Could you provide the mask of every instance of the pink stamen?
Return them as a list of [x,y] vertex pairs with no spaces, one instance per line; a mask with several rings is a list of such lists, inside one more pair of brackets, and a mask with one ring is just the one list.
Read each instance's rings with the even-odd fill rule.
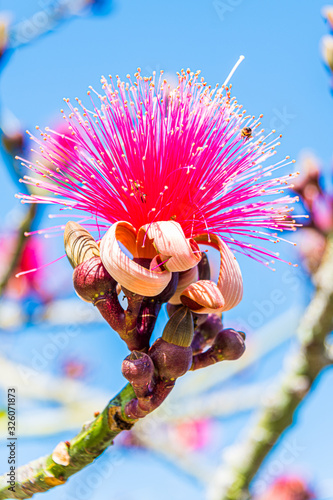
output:
[[[254,244],[250,251],[241,238],[252,238],[254,242],[259,240],[274,241],[270,231],[294,230],[300,225],[290,220],[290,204],[297,202],[297,197],[283,194],[297,173],[274,178],[271,174],[293,162],[288,158],[264,166],[276,153],[280,137],[271,137],[274,131],[264,132],[261,124],[262,114],[258,118],[248,115],[230,94],[229,80],[243,58],[241,57],[222,86],[210,88],[198,74],[182,70],[178,75],[178,87],[171,88],[162,75],[158,78],[144,78],[138,70],[134,80],[123,81],[102,78],[102,95],[93,89],[88,92],[92,105],[92,110],[87,109],[78,98],[75,107],[65,98],[69,111],[68,115],[63,114],[67,130],[62,131],[48,129],[37,137],[29,134],[36,146],[29,161],[19,158],[32,173],[21,182],[41,189],[40,194],[18,195],[23,203],[57,204],[63,210],[77,210],[89,215],[81,218],[85,227],[97,231],[100,240],[109,225],[121,220],[131,223],[135,229],[160,221],[174,220],[180,224],[187,238],[202,234],[218,234],[236,250],[245,252],[253,258],[266,262],[266,250]],[[252,137],[244,142],[241,131],[246,125],[252,129]],[[63,225],[46,230],[52,235],[63,230]],[[50,192],[46,197],[42,190]],[[147,231],[142,244],[146,243]]]
[[62,255],[62,256],[56,259],[49,263],[43,265],[36,268],[21,272],[16,274],[15,277],[17,278],[23,275],[24,275],[35,272],[47,267],[52,264],[66,257],[66,255]]

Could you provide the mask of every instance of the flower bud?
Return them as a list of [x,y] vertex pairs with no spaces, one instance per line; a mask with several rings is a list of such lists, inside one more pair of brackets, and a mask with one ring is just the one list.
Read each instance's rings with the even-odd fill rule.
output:
[[116,285],[116,282],[109,274],[102,263],[100,257],[95,257],[83,262],[74,269],[73,276],[73,283],[76,292],[80,298],[88,302],[93,302],[94,304],[100,300],[111,291],[115,289]]
[[222,324],[221,315],[220,315],[213,313],[209,314],[204,322],[198,324],[197,330],[198,330],[204,335],[206,339],[214,339],[219,331],[221,331],[222,327]]
[[239,332],[232,329],[226,329],[219,332],[216,337],[213,344],[212,348],[216,354],[221,355],[224,360],[235,360],[241,357],[245,350],[245,335],[243,332]]
[[238,332],[232,329],[226,329],[219,332],[216,336],[212,346],[207,350],[193,356],[193,361],[191,369],[194,370],[206,367],[223,360],[235,360],[241,357],[245,350],[245,334],[242,332]]
[[159,338],[154,343],[149,350],[149,354],[154,363],[159,375],[162,379],[173,380],[185,374],[190,368],[192,361],[192,349],[189,347],[184,347],[167,342],[163,338]]
[[133,387],[138,386],[140,387],[149,385],[152,379],[154,372],[154,365],[152,359],[147,354],[137,351],[132,351],[132,353],[126,357],[122,364],[122,373],[125,378],[130,382]]
[[93,257],[99,257],[100,254],[98,245],[90,233],[76,222],[70,221],[65,225],[64,238],[65,250],[70,263],[74,269],[79,265]]
[[193,318],[191,312],[188,308],[184,306],[176,310],[167,323],[164,329],[162,336],[163,340],[169,343],[179,346],[185,347],[189,347],[192,341],[194,332],[193,323]]

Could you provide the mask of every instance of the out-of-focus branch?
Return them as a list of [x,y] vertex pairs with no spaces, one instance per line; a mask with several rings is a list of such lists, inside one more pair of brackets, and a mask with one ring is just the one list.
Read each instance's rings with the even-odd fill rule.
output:
[[[13,387],[17,387],[20,393],[21,397],[46,401],[53,401],[65,406],[76,405],[82,402],[90,402],[92,407],[99,408],[103,407],[108,397],[104,391],[95,387],[91,387],[79,380],[66,376],[59,376],[46,372],[41,373],[39,370],[35,370],[27,365],[23,364],[7,359],[4,355],[0,354],[0,364],[1,368],[0,377],[0,389],[5,391],[8,387],[8,379]],[[78,422],[82,423],[82,419]]]
[[292,423],[295,410],[309,391],[313,382],[322,369],[332,362],[327,356],[325,342],[327,335],[333,330],[333,235],[329,236],[323,261],[314,278],[316,289],[314,296],[305,313],[299,326],[299,332],[300,346],[298,351],[291,356],[289,366],[280,386],[269,402],[263,408],[258,422],[252,430],[246,442],[235,449],[231,462],[224,462],[217,471],[215,479],[212,484],[209,497],[212,500],[244,500],[249,498],[249,486],[264,459],[282,434]]
[[35,204],[31,204],[25,216],[18,229],[17,239],[14,252],[5,274],[1,279],[0,284],[0,297],[5,289],[9,280],[15,271],[18,265],[24,247],[25,241],[25,233],[29,232],[36,214],[37,209]]
[[88,8],[95,4],[95,0],[57,0],[51,1],[47,0],[40,3],[44,6],[40,11],[35,12],[31,17],[9,28],[7,48],[9,50],[17,49],[33,41],[50,32],[61,25],[62,23],[82,14]]
[[69,442],[60,442],[51,455],[39,459],[19,468],[16,472],[15,486],[9,490],[8,478],[6,474],[0,477],[0,500],[13,498],[18,499],[24,499],[31,498],[35,493],[44,492],[58,485],[64,484],[69,477],[81,470],[101,454],[112,442],[115,437],[123,430],[131,428],[134,422],[126,419],[123,412],[126,405],[135,395],[129,383],[119,394],[112,399],[100,415],[96,417],[93,421],[86,424],[78,435]]

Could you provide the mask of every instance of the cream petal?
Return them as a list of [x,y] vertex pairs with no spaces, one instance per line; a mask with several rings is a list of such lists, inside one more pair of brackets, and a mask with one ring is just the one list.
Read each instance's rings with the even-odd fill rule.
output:
[[238,263],[234,255],[224,241],[216,235],[212,234],[208,235],[205,234],[195,237],[196,242],[200,243],[204,243],[217,249],[220,253],[220,268],[217,286],[221,292],[225,301],[225,305],[222,311],[227,311],[233,308],[241,301],[243,294],[243,281],[241,271]]
[[201,258],[201,252],[196,242],[191,238],[187,239],[185,236],[180,224],[174,221],[158,221],[142,227],[146,231],[149,238],[154,241],[154,245],[159,253],[162,261],[168,260],[164,265],[165,268],[172,272],[179,272],[188,270],[197,265]]
[[217,313],[225,310],[225,301],[220,290],[215,283],[209,280],[201,280],[188,286],[181,295],[181,302],[188,307],[194,312],[201,314]]
[[136,248],[136,256],[140,258],[148,258],[152,259],[156,256],[157,252],[153,244],[153,240],[150,239],[147,234],[146,230],[142,226],[138,231],[137,237]]
[[132,225],[127,222],[120,221],[112,225],[102,239],[100,247],[101,259],[105,267],[111,276],[121,285],[130,291],[145,296],[155,296],[162,292],[168,284],[171,278],[171,273],[158,267],[155,271],[148,270],[131,260],[120,248],[119,243],[121,243],[131,251],[128,247],[135,248],[136,242],[136,232]]
[[179,273],[179,279],[177,288],[175,293],[168,302],[174,305],[181,304],[181,300],[180,297],[182,293],[189,285],[198,281],[199,274],[198,271],[198,267],[196,266],[186,271]]
[[65,227],[64,234],[64,241],[65,251],[70,262],[73,268],[75,268],[83,262],[91,258],[99,256],[100,252],[98,245],[90,233],[79,224],[73,221],[68,221]]

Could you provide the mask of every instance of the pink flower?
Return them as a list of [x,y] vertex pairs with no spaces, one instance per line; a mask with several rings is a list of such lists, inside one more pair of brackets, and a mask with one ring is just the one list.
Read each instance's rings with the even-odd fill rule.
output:
[[[221,234],[224,240],[248,254],[265,256],[265,252],[239,240],[239,235],[269,240],[271,236],[261,234],[264,229],[280,230],[294,228],[286,219],[289,210],[285,206],[296,199],[280,195],[291,177],[272,178],[271,174],[282,162],[264,167],[263,162],[275,154],[278,138],[270,140],[271,132],[266,137],[260,129],[259,120],[246,114],[227,88],[211,88],[199,76],[199,72],[194,74],[189,71],[179,74],[179,86],[171,92],[162,75],[157,83],[155,77],[145,78],[139,70],[133,83],[128,75],[128,82],[102,79],[104,95],[97,94],[100,101],[100,109],[94,104],[91,112],[77,99],[81,111],[66,99],[71,111],[66,118],[71,135],[70,140],[55,132],[41,133],[41,138],[31,137],[40,147],[40,162],[26,165],[38,176],[22,181],[49,191],[60,198],[34,195],[20,197],[29,202],[58,204],[68,208],[74,208],[101,218],[108,225],[123,219],[137,228],[155,221],[175,220],[180,224],[186,236],[212,232]],[[243,127],[252,128],[252,138],[243,137]],[[49,161],[58,169],[54,173],[42,165]]]
[[298,234],[297,241],[300,255],[305,266],[310,273],[314,273],[318,268],[320,264],[324,254],[326,247],[327,240],[323,234],[319,232],[316,228],[308,227],[310,228],[303,228]]
[[[43,287],[44,275],[43,271],[37,268],[41,265],[41,260],[42,250],[40,241],[34,237],[26,240],[25,244],[16,269],[14,270],[13,275],[9,280],[6,289],[6,294],[11,297],[16,298],[23,298],[31,294],[36,294],[41,301],[47,301],[49,298]],[[0,275],[4,275],[13,256],[17,242],[15,235],[7,235],[0,237],[1,252],[0,253],[1,258]],[[21,279],[17,280],[14,276],[14,274],[23,272],[30,269],[38,269],[35,273],[24,274]]]
[[290,476],[291,477],[285,476],[276,480],[263,496],[259,497],[259,500],[315,500],[315,495],[301,478]]
[[[129,288],[132,279],[139,279],[143,273],[141,266],[132,263],[131,272],[124,279],[122,273],[129,265],[118,245],[119,240],[125,245],[133,256],[155,259],[144,275],[148,289],[158,279],[162,286],[151,291],[150,295],[159,293],[171,279],[163,270],[183,272],[196,266],[200,258],[198,243],[213,244],[224,256],[225,266],[232,267],[234,258],[228,246],[268,265],[278,255],[253,242],[271,241],[277,243],[277,232],[295,229],[295,220],[291,219],[289,205],[297,199],[283,193],[293,175],[274,178],[271,173],[290,162],[289,158],[264,166],[264,162],[275,155],[279,139],[271,137],[275,131],[265,134],[258,119],[247,114],[230,93],[230,87],[225,85],[212,88],[197,73],[181,70],[178,87],[173,89],[163,77],[142,77],[139,69],[133,81],[128,74],[128,81],[101,78],[103,94],[96,93],[100,106],[92,102],[93,111],[88,110],[78,98],[76,108],[66,99],[71,112],[67,115],[63,112],[70,134],[65,141],[61,134],[47,129],[39,138],[31,137],[39,146],[39,160],[25,165],[33,171],[34,177],[24,177],[23,182],[51,192],[49,197],[43,194],[19,195],[23,202],[58,204],[67,209],[74,209],[84,212],[81,221],[86,227],[103,232],[113,224],[102,240],[101,253],[103,264],[116,281]],[[237,267],[234,278],[225,268],[223,281],[238,282],[238,291],[232,290],[232,298],[223,300],[215,289],[209,288],[215,310],[226,310],[237,304],[241,298],[240,275]],[[188,300],[202,295],[203,287],[195,284],[192,288]],[[146,288],[138,286],[133,292],[149,295]],[[55,166],[53,171],[49,167],[50,162]],[[206,306],[201,312],[210,312]]]

